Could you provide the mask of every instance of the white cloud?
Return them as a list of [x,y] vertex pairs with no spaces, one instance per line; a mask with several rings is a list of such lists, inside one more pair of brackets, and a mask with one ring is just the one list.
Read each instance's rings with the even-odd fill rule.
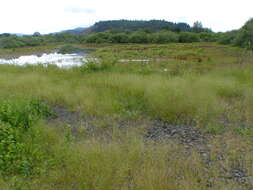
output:
[[121,1],[117,0],[109,0],[105,1],[99,0],[42,0],[7,0],[9,1],[2,0],[0,8],[0,33],[6,32],[25,33],[32,33],[36,31],[43,33],[53,32],[80,26],[88,26],[100,20],[117,19],[163,19],[175,22],[187,22],[190,24],[197,20],[201,20],[204,26],[211,28],[215,31],[223,31],[240,28],[252,15],[253,0],[193,0],[158,0],[154,1],[134,0]]
[[65,10],[66,12],[75,13],[81,13],[90,14],[94,14],[95,12],[95,10],[94,9],[84,8],[69,6],[71,7],[66,7]]

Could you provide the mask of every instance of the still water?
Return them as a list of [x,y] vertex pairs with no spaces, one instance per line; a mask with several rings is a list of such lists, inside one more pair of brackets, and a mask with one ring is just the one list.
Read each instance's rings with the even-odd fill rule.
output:
[[29,65],[35,65],[40,64],[46,66],[51,64],[55,65],[59,67],[67,68],[75,66],[79,66],[83,64],[88,61],[87,54],[68,54],[52,53],[48,53],[50,54],[33,55],[29,55],[21,56],[16,58],[8,59],[0,59],[0,64],[6,64],[22,66]]

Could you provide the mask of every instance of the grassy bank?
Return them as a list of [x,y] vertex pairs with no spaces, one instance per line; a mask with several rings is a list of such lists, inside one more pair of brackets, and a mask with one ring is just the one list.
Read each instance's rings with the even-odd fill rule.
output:
[[[197,43],[196,44],[142,45],[120,45],[108,47],[99,47],[94,55],[102,60],[98,63],[90,62],[83,66],[66,70],[51,66],[45,68],[41,66],[29,66],[23,67],[0,65],[0,106],[0,121],[1,129],[10,129],[1,133],[0,146],[5,152],[1,155],[2,163],[8,164],[6,168],[2,168],[0,186],[4,189],[185,189],[248,189],[252,187],[253,158],[251,152],[253,131],[252,127],[253,115],[253,78],[252,53],[239,49],[215,44]],[[148,130],[153,127],[148,121],[161,120],[173,126],[189,126],[201,132],[207,140],[199,145],[204,146],[208,159],[204,159],[198,145],[185,149],[185,144],[170,139],[160,142],[145,138]],[[50,109],[56,106],[62,106],[69,112],[73,111],[88,119],[96,129],[96,133],[90,133],[83,122],[76,127],[79,134],[73,133],[72,127],[63,122],[57,125],[48,123],[50,115],[54,115]],[[235,178],[237,169],[242,172],[242,177]],[[127,127],[122,129],[122,121],[130,123]],[[148,62],[132,60],[148,58]],[[127,61],[119,61],[122,59],[130,59]]]

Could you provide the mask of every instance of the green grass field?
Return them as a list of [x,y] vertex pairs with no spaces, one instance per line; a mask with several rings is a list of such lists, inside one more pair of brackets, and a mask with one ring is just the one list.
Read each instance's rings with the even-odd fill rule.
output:
[[[6,65],[0,65],[0,189],[42,189],[91,190],[132,189],[136,190],[195,189],[253,189],[253,158],[252,149],[253,125],[253,53],[243,49],[211,43],[193,43],[191,44],[147,45],[112,45],[98,46],[93,56],[100,59],[99,63],[92,60],[83,66],[69,69],[62,69],[55,67],[30,66],[22,67]],[[173,126],[189,126],[189,130],[196,130],[204,136],[205,142],[191,145],[187,142],[182,143],[179,138],[162,137],[163,140],[146,138],[148,131],[154,127],[152,122],[159,120]],[[48,117],[55,114],[51,110],[56,107],[63,107],[69,115],[78,114],[85,121],[73,126],[62,121],[56,124],[48,121]],[[29,52],[29,49],[17,49],[13,52],[10,50],[0,51],[0,55],[7,54]],[[44,47],[37,47],[36,51],[48,49]],[[90,47],[87,45],[75,45],[80,48]],[[204,154],[199,150],[204,146]],[[92,130],[86,126],[91,126]]]

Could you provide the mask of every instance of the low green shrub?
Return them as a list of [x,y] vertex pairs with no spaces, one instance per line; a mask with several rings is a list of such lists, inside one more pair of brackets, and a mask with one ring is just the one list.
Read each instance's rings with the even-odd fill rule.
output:
[[188,32],[181,32],[179,35],[179,42],[185,43],[200,42],[200,38],[199,34]]
[[1,102],[0,103],[0,121],[10,124],[11,126],[26,129],[30,128],[34,122],[41,118],[51,115],[51,113],[47,105],[40,102],[41,101],[35,100],[28,101],[16,100],[5,100]]
[[[0,173],[6,172],[10,172],[17,169],[23,161],[22,156],[22,150],[24,145],[21,141],[21,134],[20,130],[13,127],[9,124],[8,123],[0,122],[0,168],[1,172]],[[17,161],[18,162],[20,163],[18,165]]]
[[32,148],[28,146],[34,146],[26,143],[26,138],[28,134],[33,136],[32,126],[35,122],[44,117],[48,117],[51,113],[46,105],[42,103],[37,100],[24,101],[20,100],[6,100],[0,103],[0,174],[20,174],[26,176],[30,175],[32,173],[35,156],[36,158],[40,152],[35,146]]
[[74,47],[70,45],[64,45],[66,46],[62,46],[59,50],[59,53],[64,54],[73,53],[79,50],[79,49]]

